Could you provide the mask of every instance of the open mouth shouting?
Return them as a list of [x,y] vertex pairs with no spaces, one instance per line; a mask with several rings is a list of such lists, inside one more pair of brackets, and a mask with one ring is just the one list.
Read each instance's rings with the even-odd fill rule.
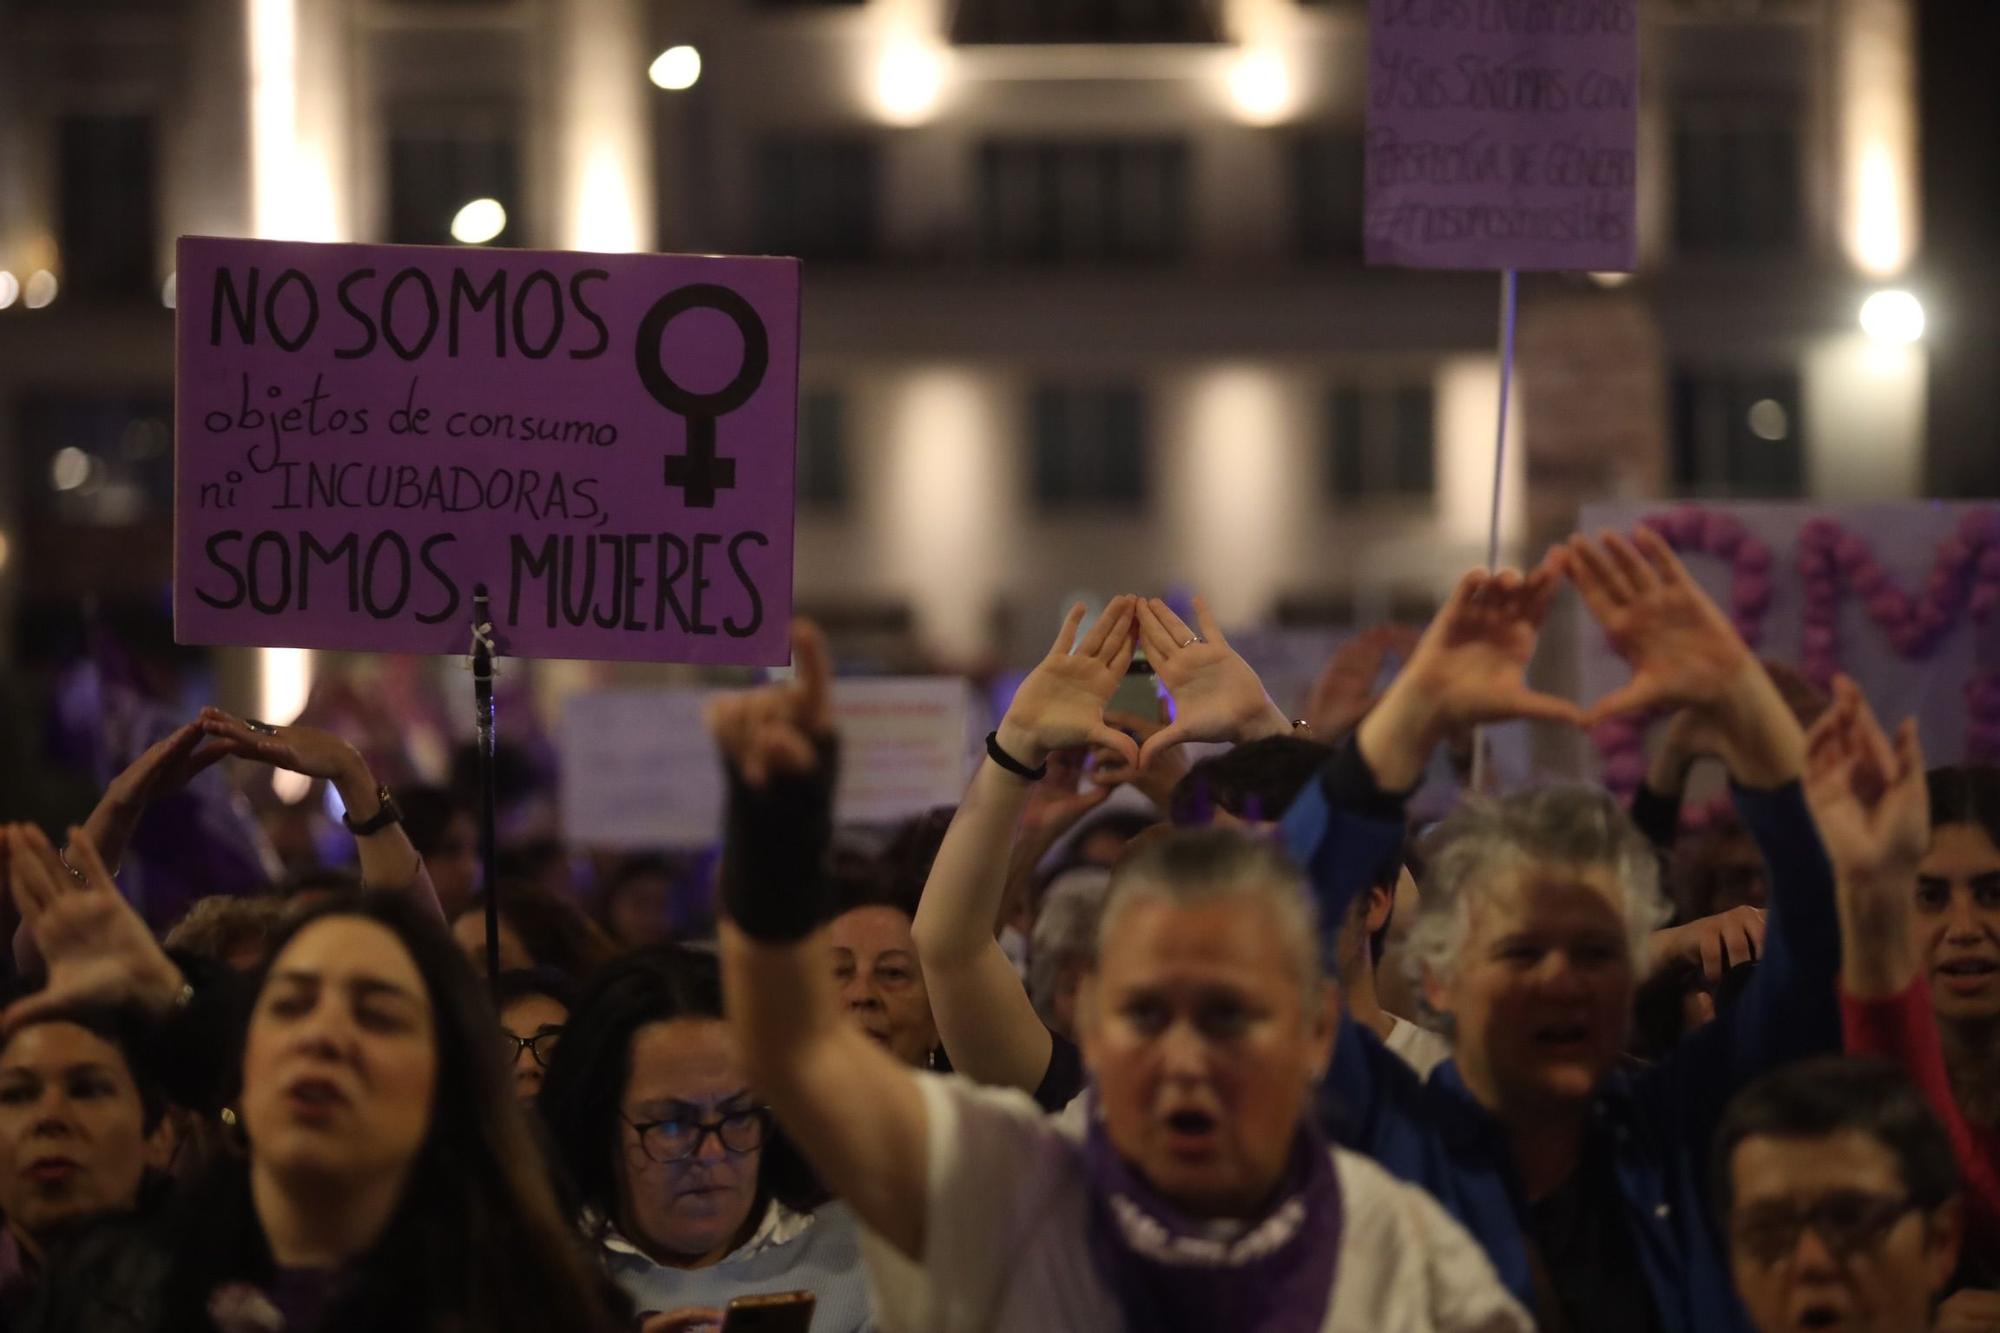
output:
[[1190,1158],[1200,1158],[1212,1155],[1220,1145],[1220,1122],[1213,1114],[1200,1108],[1183,1106],[1168,1112],[1164,1118],[1167,1146],[1175,1156]]

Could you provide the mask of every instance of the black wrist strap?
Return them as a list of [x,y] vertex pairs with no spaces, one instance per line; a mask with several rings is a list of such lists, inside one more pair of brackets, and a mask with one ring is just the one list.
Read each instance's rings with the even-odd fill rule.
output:
[[832,799],[838,768],[838,741],[829,737],[814,741],[820,760],[811,774],[773,776],[762,789],[750,787],[733,768],[729,769],[725,846],[720,878],[720,898],[724,910],[744,933],[762,942],[794,942],[806,938],[826,920],[830,894],[825,865],[832,834]]
[[997,730],[989,733],[986,739],[986,748],[989,758],[1004,770],[1029,782],[1037,782],[1047,777],[1048,767],[1046,761],[1038,767],[1030,768],[1009,754],[997,741]]

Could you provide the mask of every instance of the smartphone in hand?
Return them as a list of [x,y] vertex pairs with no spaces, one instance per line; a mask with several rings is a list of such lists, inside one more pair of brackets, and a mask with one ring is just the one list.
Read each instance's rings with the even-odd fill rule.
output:
[[809,1333],[816,1302],[813,1292],[800,1290],[742,1297],[732,1301],[725,1312],[722,1333]]

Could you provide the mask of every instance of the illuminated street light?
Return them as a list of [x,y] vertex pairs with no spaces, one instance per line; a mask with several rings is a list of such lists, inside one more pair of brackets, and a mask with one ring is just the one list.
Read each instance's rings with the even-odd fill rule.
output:
[[463,205],[453,218],[450,229],[453,239],[466,245],[480,245],[490,242],[504,230],[507,224],[507,217],[503,205],[491,198],[477,198]]
[[1871,338],[1887,342],[1914,343],[1923,337],[1926,321],[1924,309],[1918,299],[1906,290],[1890,289],[1875,292],[1868,297],[1861,307],[1859,317],[1861,327]]
[[648,71],[649,80],[662,89],[670,91],[684,91],[694,86],[700,79],[702,63],[698,49],[688,45],[677,45],[664,50],[652,63]]

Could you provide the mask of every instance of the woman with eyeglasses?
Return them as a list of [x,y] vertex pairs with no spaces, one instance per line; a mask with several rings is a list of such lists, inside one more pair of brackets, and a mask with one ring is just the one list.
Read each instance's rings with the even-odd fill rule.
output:
[[813,1333],[846,1333],[870,1327],[870,1309],[855,1220],[844,1204],[830,1201],[775,1130],[769,1112],[745,1076],[739,1050],[724,1020],[717,962],[712,956],[676,945],[628,955],[603,969],[579,998],[548,1066],[538,1100],[559,1167],[559,1186],[609,1273],[645,1316],[646,1333],[681,1333],[719,1326],[729,1301],[750,1295],[810,1289],[816,1297]]
[[493,1000],[500,1019],[502,1057],[511,1071],[516,1096],[525,1103],[534,1102],[574,1004],[575,988],[567,976],[551,967],[504,971],[493,985]]

